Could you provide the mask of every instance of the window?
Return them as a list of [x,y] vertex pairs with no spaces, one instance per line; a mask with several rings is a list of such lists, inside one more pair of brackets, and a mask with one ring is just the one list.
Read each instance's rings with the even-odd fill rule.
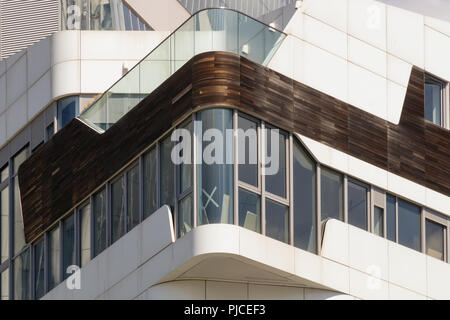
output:
[[144,178],[143,182],[144,194],[144,218],[148,217],[158,209],[157,188],[157,151],[155,147],[154,149],[144,155],[143,164]]
[[258,169],[258,130],[259,124],[255,121],[250,120],[243,116],[239,115],[238,120],[238,144],[239,164],[238,168],[239,180],[250,185],[257,187],[259,186],[258,182],[259,178]]
[[18,254],[25,246],[25,239],[23,225],[21,206],[20,193],[17,173],[20,166],[27,158],[27,147],[18,154],[13,158],[13,164],[14,174],[13,179],[14,187],[13,192],[14,190],[14,254]]
[[139,166],[135,166],[134,168],[130,169],[127,175],[127,227],[128,231],[132,229],[140,223],[140,193],[139,170]]
[[123,176],[111,184],[111,193],[112,203],[111,207],[112,221],[112,241],[113,243],[125,234],[125,181]]
[[80,214],[80,230],[81,236],[80,235],[81,242],[80,240],[81,256],[81,267],[85,266],[89,262],[91,258],[91,207],[89,203],[79,210]]
[[446,91],[447,83],[444,82],[430,75],[426,75],[425,82],[425,119],[430,121],[437,125],[444,126],[445,113],[446,103]]
[[445,251],[446,245],[446,238],[447,228],[444,226],[438,223],[428,219],[427,218],[425,223],[426,243],[426,254],[440,260],[445,261],[446,257]]
[[79,114],[79,96],[71,96],[73,97],[68,97],[61,99],[57,102],[57,116],[58,130],[62,129],[68,123]]
[[54,123],[52,122],[48,127],[47,125],[46,132],[46,141],[50,140],[53,136],[55,132]]
[[300,144],[294,139],[293,154],[293,181],[294,227],[294,245],[299,248],[312,252],[316,252],[316,167],[314,162],[308,155]]
[[75,219],[73,215],[72,215],[63,222],[63,274],[65,279],[71,274],[67,272],[68,267],[72,265],[76,265],[75,238]]
[[48,257],[49,255],[48,264],[48,288],[50,292],[53,288],[61,282],[60,271],[60,231],[59,227],[51,231],[48,236]]
[[45,259],[44,248],[44,240],[42,239],[35,244],[34,249],[34,279],[35,299],[39,299],[44,296],[45,292],[44,277],[45,268],[44,257]]
[[368,188],[360,184],[353,181],[348,181],[348,223],[362,229],[367,230],[368,226],[367,212],[368,204],[367,198]]
[[161,142],[160,149],[160,178],[161,182],[160,187],[160,202],[161,206],[166,205],[170,206],[173,211],[174,193],[174,165],[171,158],[171,155],[173,144],[169,135],[166,139]]
[[6,182],[9,177],[9,167],[7,166],[5,167],[4,168],[0,170],[0,183]]
[[[265,157],[267,157],[265,173],[265,181],[266,191],[283,198],[286,198],[287,193],[286,182],[286,136],[277,129],[272,129],[270,128],[266,130],[265,140],[266,144],[265,143],[266,148]],[[274,170],[277,166],[278,170],[273,174],[269,174],[269,168],[271,165]],[[276,145],[278,142],[278,151]],[[276,164],[278,161],[278,166]]]
[[0,296],[1,300],[9,300],[9,270],[7,269],[1,273],[0,282]]
[[397,228],[396,207],[396,199],[394,196],[388,195],[386,197],[386,204],[387,214],[386,219],[387,239],[394,242],[398,241],[397,240]]
[[30,250],[28,249],[18,256],[14,261],[14,300],[26,300],[30,299]]
[[267,205],[265,209],[266,213],[266,235],[277,240],[287,243],[289,242],[289,212],[288,207],[277,202],[267,199],[265,204]]
[[261,203],[260,196],[242,189],[239,189],[239,224],[240,226],[256,232],[261,233]]
[[328,169],[322,167],[321,172],[321,220],[332,218],[343,221],[343,179],[342,175]]
[[192,199],[192,195],[188,195],[184,199],[180,201],[178,209],[178,236],[181,236],[190,231],[191,231],[193,225],[192,218],[192,212],[193,206]]
[[93,228],[94,232],[93,236],[94,238],[94,257],[101,253],[105,249],[107,244],[106,223],[106,194],[105,189],[97,194],[93,198],[93,212],[94,218],[93,222],[94,224]]
[[192,122],[190,121],[179,128],[189,131],[189,138],[183,136],[176,142],[177,146],[183,144],[191,148],[187,150],[183,149],[176,149],[179,153],[180,158],[186,160],[177,166],[178,184],[179,185],[177,194],[178,204],[177,232],[179,237],[190,231],[193,226],[193,207],[192,190],[193,192],[192,183],[193,176],[192,153],[192,141],[183,141],[183,139],[191,139],[192,135]]
[[0,233],[1,247],[0,245],[1,255],[0,264],[8,260],[9,258],[9,243],[10,245],[9,238],[9,187],[7,187],[0,192],[0,208],[1,212],[0,229],[1,235]]
[[421,208],[414,205],[405,201],[398,199],[398,243],[415,250],[421,251]]
[[[214,223],[233,223],[233,168],[232,164],[228,164],[225,158],[233,157],[232,144],[227,146],[226,137],[226,130],[231,130],[233,127],[233,112],[228,109],[212,109],[203,111],[198,114],[198,120],[202,121],[202,135],[197,137],[197,144],[202,151],[203,157],[203,164],[199,165],[197,182],[198,206],[198,225]],[[208,129],[218,129],[213,131],[206,133]]]
[[376,206],[374,208],[374,233],[379,236],[382,237],[384,237],[384,209]]

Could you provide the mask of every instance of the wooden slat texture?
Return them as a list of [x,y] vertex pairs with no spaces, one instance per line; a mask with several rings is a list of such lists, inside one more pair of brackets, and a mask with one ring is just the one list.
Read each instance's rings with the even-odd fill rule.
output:
[[[200,109],[215,106],[232,107],[257,117],[290,132],[297,132],[369,163],[450,196],[450,132],[424,120],[423,108],[424,94],[424,72],[417,68],[413,69],[399,126],[395,125],[241,57],[230,53],[208,52],[195,57],[102,135],[98,134],[78,120],[74,120],[64,128],[20,167],[19,175],[26,239],[33,240],[56,221],[93,192],[174,125],[181,118]],[[187,92],[172,104],[174,98],[182,91]]]

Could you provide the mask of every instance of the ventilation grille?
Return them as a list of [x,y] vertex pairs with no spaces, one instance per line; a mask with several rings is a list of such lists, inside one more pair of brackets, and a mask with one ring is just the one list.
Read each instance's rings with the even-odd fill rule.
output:
[[0,48],[0,58],[4,59],[40,40],[50,35],[58,30],[59,12],[59,0],[0,0]]

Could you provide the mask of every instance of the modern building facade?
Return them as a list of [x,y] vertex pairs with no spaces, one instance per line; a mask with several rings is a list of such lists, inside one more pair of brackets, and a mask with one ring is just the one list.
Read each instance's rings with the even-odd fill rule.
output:
[[[450,147],[450,23],[371,0],[237,1],[56,1],[56,29],[45,28],[49,36],[0,62],[0,177],[1,299],[450,299],[449,285]],[[174,153],[186,161],[174,163]],[[182,142],[189,148],[176,149]],[[276,158],[276,170],[270,172]]]

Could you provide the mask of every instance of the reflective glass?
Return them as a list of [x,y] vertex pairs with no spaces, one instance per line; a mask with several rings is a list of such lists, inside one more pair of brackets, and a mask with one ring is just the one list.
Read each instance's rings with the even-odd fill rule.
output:
[[58,227],[49,233],[48,244],[48,257],[49,255],[48,264],[48,286],[49,290],[53,289],[55,286],[59,284],[61,280],[60,269],[60,231]]
[[165,205],[171,206],[173,209],[174,199],[174,164],[171,157],[171,154],[173,146],[170,135],[166,139],[161,142],[160,147],[160,204]]
[[7,187],[1,191],[0,197],[1,221],[0,219],[1,235],[1,244],[0,248],[1,252],[1,259],[0,264],[8,260],[9,256],[9,198],[9,187]]
[[76,265],[75,237],[75,220],[73,215],[65,220],[64,219],[63,226],[63,275],[65,279],[72,274],[67,272],[68,266]]
[[293,178],[294,188],[293,192],[294,212],[294,245],[299,248],[312,252],[316,252],[316,174],[315,163],[306,153],[302,146],[295,140],[293,151]]
[[261,203],[260,196],[256,194],[247,191],[243,189],[239,189],[239,224],[240,226],[256,232],[261,233]]
[[405,201],[398,199],[398,243],[415,250],[421,251],[421,233],[420,229],[421,223],[421,208]]
[[116,241],[125,234],[125,182],[122,176],[115,182],[111,184],[111,192],[112,204],[111,208],[112,218],[112,242]]
[[241,181],[257,187],[258,185],[258,123],[257,123],[239,115],[238,120],[238,145],[239,165],[238,169],[239,179]]
[[329,218],[332,218],[343,221],[343,179],[342,175],[328,169],[322,167],[321,172],[321,217],[322,221]]
[[93,199],[94,229],[94,257],[103,251],[106,247],[107,236],[106,231],[106,193],[104,189],[103,191],[95,195]]
[[81,229],[80,227],[81,237],[81,267],[85,266],[89,262],[91,258],[91,208],[90,204],[89,204],[80,209],[80,220]]
[[[191,188],[192,184],[192,179],[193,175],[192,170],[193,170],[192,165],[192,150],[188,150],[186,151],[191,153],[191,156],[188,163],[183,162],[179,167],[180,171],[180,188],[179,193],[181,194]],[[183,128],[187,130],[191,133],[192,131],[192,124],[191,122]],[[183,152],[185,151],[181,150],[180,151],[180,157],[184,156]],[[192,141],[187,145],[191,146],[192,145]],[[192,134],[189,135],[192,137]]]
[[139,170],[139,166],[135,166],[134,168],[130,169],[127,175],[127,219],[128,217],[127,224],[128,230],[132,229],[140,223],[140,193]]
[[157,192],[157,154],[156,149],[154,149],[144,155],[143,165],[144,177],[143,183],[144,185],[144,218],[148,217],[158,209]]
[[381,208],[375,206],[374,209],[374,233],[379,236],[384,237],[384,210]]
[[58,100],[57,104],[58,130],[62,128],[67,124],[74,118],[79,114],[79,96],[72,96],[74,97],[69,97]]
[[444,253],[446,228],[442,225],[434,222],[427,219],[426,222],[426,254],[438,259],[444,261],[445,257]]
[[39,299],[45,294],[44,277],[45,268],[44,257],[44,243],[41,239],[34,247],[34,268],[35,276],[34,274],[35,288],[35,299]]
[[396,228],[396,199],[394,196],[388,195],[386,197],[386,212],[387,214],[386,219],[387,235],[387,239],[391,241],[396,242],[396,233],[397,235]]
[[367,221],[367,188],[360,185],[349,180],[348,185],[348,223],[362,229],[367,230],[368,226]]
[[181,201],[179,202],[178,213],[178,236],[182,236],[188,232],[190,232],[192,228],[192,214],[193,208],[192,199],[192,195],[189,195]]
[[30,299],[30,251],[29,249],[25,251],[14,260],[14,300],[26,300]]
[[0,293],[0,299],[3,300],[9,300],[9,270],[7,269],[1,273],[1,277],[0,280],[1,284]]
[[21,205],[19,185],[18,180],[17,174],[14,178],[14,253],[17,254],[23,249],[26,243],[25,242],[24,228],[22,216],[22,210]]
[[[233,167],[232,163],[233,155],[233,139],[227,139],[226,129],[230,133],[232,133],[233,123],[232,118],[233,112],[228,109],[212,109],[203,111],[198,114],[198,120],[202,122],[202,128],[203,132],[196,134],[198,149],[203,153],[203,164],[199,165],[197,181],[198,207],[198,224],[223,223],[233,223]],[[200,153],[197,157],[202,157]]]
[[432,83],[425,83],[425,118],[430,121],[438,125],[442,124],[441,118],[442,112],[442,84],[436,83],[430,82]]
[[276,129],[266,129],[265,139],[266,143],[266,152],[265,152],[267,159],[265,169],[265,181],[266,191],[286,199],[286,136]]
[[0,177],[0,183],[2,183],[8,179],[9,175],[9,167],[7,166],[2,169],[1,168]]
[[265,207],[266,215],[266,235],[270,237],[283,242],[288,243],[289,239],[289,212],[288,207],[284,205],[266,198],[266,209]]

